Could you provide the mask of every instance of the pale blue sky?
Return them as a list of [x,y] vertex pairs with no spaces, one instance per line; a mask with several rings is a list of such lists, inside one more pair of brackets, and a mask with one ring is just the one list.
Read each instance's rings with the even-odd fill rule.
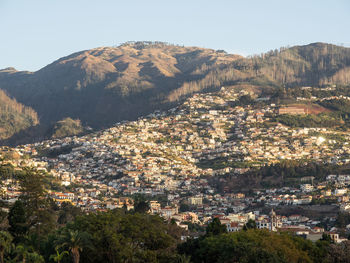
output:
[[37,70],[59,58],[81,50],[102,46],[110,46],[133,40],[143,40],[162,41],[179,44],[226,50],[230,53],[245,55],[255,54],[288,45],[300,45],[315,42],[325,42],[350,46],[350,0],[243,0],[239,1],[231,0],[120,0],[0,0],[0,69],[11,66],[21,70]]

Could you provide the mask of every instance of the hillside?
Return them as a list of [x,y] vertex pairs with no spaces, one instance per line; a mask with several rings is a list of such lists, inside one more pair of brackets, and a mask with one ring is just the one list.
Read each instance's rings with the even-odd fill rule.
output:
[[6,139],[10,137],[16,133],[29,127],[37,125],[39,122],[37,114],[32,108],[25,106],[18,102],[14,99],[8,97],[4,91],[0,90],[0,139]]
[[331,84],[350,84],[349,72],[350,62],[350,49],[329,44],[319,43],[315,43],[305,46],[297,46],[290,48],[281,48],[278,52],[277,50],[264,54],[259,57],[254,57],[249,60],[251,70],[256,70],[258,75],[261,74],[272,80],[276,81],[280,83],[294,86],[299,85],[308,85],[313,86]]
[[[228,54],[224,51],[192,47],[177,46],[159,42],[129,42],[116,47],[102,47],[75,53],[56,61],[36,72],[19,72],[12,68],[0,70],[0,87],[22,104],[32,107],[38,114],[41,123],[46,130],[51,128],[56,122],[66,118],[79,119],[82,125],[98,129],[110,126],[122,120],[131,120],[158,110],[168,109],[178,104],[194,93],[216,90],[222,86],[238,85],[253,89],[287,87],[291,88],[301,86],[316,86],[330,84],[348,85],[350,81],[350,49],[329,44],[317,43],[271,51],[261,55],[245,58],[241,56]],[[46,134],[39,130],[28,134]]]
[[160,108],[165,107],[166,98],[170,91],[182,85],[183,81],[194,80],[204,76],[197,73],[198,69],[212,65],[218,65],[232,62],[240,56],[230,55],[212,50],[193,47],[182,47],[159,43],[137,42],[124,44],[117,47],[103,47],[76,53],[58,60],[38,71],[33,73],[10,70],[0,72],[0,86],[6,90],[20,101],[35,108],[44,123],[57,121],[67,117],[79,118],[83,124],[92,126],[96,128],[105,127],[123,119],[132,119]]
[[64,137],[77,135],[81,134],[84,130],[81,124],[80,120],[74,120],[70,118],[66,118],[62,120],[57,122],[54,127],[53,133],[51,137],[54,138],[60,138]]
[[200,91],[215,86],[215,87],[240,84],[243,83],[256,85],[262,87],[280,87],[315,86],[333,84],[350,85],[350,48],[348,48],[322,43],[314,43],[303,46],[297,46],[289,48],[283,48],[270,51],[264,54],[238,59],[229,64],[218,66],[212,66],[205,76],[199,80],[186,82],[179,88],[171,93],[170,100],[176,100],[185,95]]

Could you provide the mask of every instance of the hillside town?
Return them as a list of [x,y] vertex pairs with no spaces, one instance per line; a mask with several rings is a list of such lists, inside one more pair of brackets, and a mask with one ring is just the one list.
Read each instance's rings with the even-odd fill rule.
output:
[[[304,110],[291,107],[282,107],[269,102],[270,97],[256,97],[257,106],[239,106],[235,104],[242,96],[255,95],[244,90],[239,91],[223,87],[218,93],[195,94],[181,105],[166,112],[156,112],[135,121],[125,121],[103,131],[79,137],[69,137],[9,148],[4,146],[1,150],[2,164],[10,163],[16,169],[31,167],[48,174],[61,185],[62,191],[49,191],[49,195],[58,204],[69,202],[87,211],[94,211],[119,208],[134,209],[134,195],[146,196],[149,204],[149,212],[174,220],[186,230],[192,224],[204,225],[217,216],[229,232],[241,230],[251,219],[255,222],[258,228],[264,228],[274,231],[278,229],[292,231],[313,240],[321,238],[324,231],[328,231],[337,242],[342,240],[334,227],[335,215],[322,218],[310,218],[300,214],[292,214],[288,216],[278,216],[272,209],[276,207],[293,207],[319,205],[321,199],[326,201],[333,211],[350,212],[349,191],[350,175],[336,174],[329,174],[324,181],[303,178],[299,185],[280,188],[257,189],[246,194],[237,189],[221,192],[208,179],[218,176],[241,176],[253,169],[285,160],[300,160],[343,165],[350,162],[350,136],[343,132],[325,128],[292,128],[272,121],[275,116],[283,114],[305,114]],[[2,185],[4,199],[12,203],[20,194],[18,185],[14,180],[8,179]],[[268,207],[272,212],[264,212],[262,207]],[[328,224],[320,227],[326,220]]]

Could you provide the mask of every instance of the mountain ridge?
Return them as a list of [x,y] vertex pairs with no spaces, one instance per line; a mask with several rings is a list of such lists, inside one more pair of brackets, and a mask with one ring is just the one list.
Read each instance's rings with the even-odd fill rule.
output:
[[90,126],[96,129],[105,128],[121,120],[132,120],[156,110],[167,109],[179,103],[194,93],[215,90],[222,86],[239,85],[251,85],[263,88],[289,87],[307,85],[350,84],[350,48],[346,48],[318,42],[302,46],[297,46],[270,51],[259,56],[245,57],[211,49],[178,46],[159,42],[129,42],[116,47],[102,47],[76,52],[55,61],[35,72],[21,71],[11,68],[0,70],[0,89],[4,90],[19,102],[34,109],[38,114],[41,124],[46,127],[66,118],[79,119],[84,126]]

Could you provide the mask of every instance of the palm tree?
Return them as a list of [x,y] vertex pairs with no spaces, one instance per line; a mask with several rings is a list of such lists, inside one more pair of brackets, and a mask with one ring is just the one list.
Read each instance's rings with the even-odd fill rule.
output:
[[4,263],[4,253],[9,251],[9,250],[11,247],[13,238],[9,232],[4,231],[0,231],[0,263]]
[[76,230],[67,229],[62,236],[60,242],[60,247],[67,247],[70,252],[71,252],[72,258],[74,263],[79,263],[80,259],[80,252],[84,249],[82,248],[88,247],[90,242],[89,243],[90,238],[89,234],[85,232],[80,232]]
[[27,247],[21,244],[20,244],[15,247],[15,250],[16,256],[14,259],[17,261],[15,262],[20,262],[17,260],[21,260],[22,262],[23,263],[27,262],[27,259],[29,262],[40,263],[44,263],[44,259],[41,255],[34,251],[33,251],[31,247]]
[[191,261],[190,262],[191,257],[183,254],[181,256],[180,254],[177,258],[177,262],[180,263],[190,263]]
[[28,258],[30,253],[27,248],[23,245],[19,244],[21,245],[16,246],[15,251],[16,255],[15,259],[17,260],[22,259],[22,263],[25,263]]
[[39,254],[35,252],[31,252],[33,253],[29,253],[28,258],[29,262],[38,263],[45,263],[43,256],[42,256]]
[[57,247],[56,249],[56,254],[51,255],[50,258],[51,259],[55,262],[60,263],[60,262],[63,258],[65,255],[69,254],[68,251],[64,251],[60,253]]

